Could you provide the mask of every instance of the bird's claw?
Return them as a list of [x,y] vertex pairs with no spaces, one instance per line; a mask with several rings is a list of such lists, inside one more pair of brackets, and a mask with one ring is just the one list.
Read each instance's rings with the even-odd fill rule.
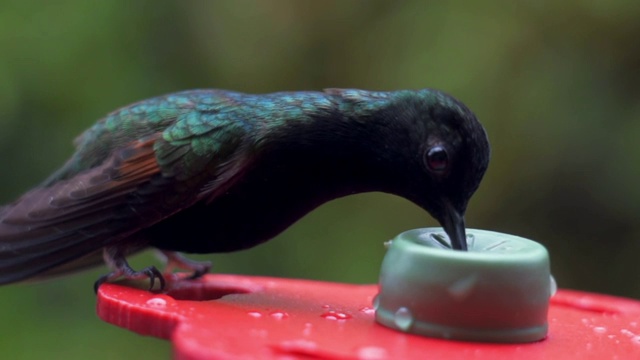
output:
[[94,286],[94,293],[96,293],[97,294],[99,287],[104,283],[108,281],[111,274],[112,273],[105,275],[104,275],[99,278],[95,281]]
[[165,290],[166,282],[164,276],[155,266],[150,266],[138,271],[131,268],[124,256],[125,251],[116,247],[104,248],[103,255],[106,263],[113,271],[100,277],[94,284],[94,290],[97,294],[98,289],[103,283],[113,281],[119,278],[123,278],[129,280],[149,279],[149,290],[153,290],[157,280],[159,284],[159,291]]
[[180,254],[181,253],[166,251],[160,251],[166,257],[167,261],[167,265],[164,272],[166,274],[170,274],[176,268],[184,270],[191,271],[191,275],[186,278],[190,280],[200,278],[205,274],[209,272],[212,266],[211,262],[205,261],[197,261],[189,259]]
[[193,272],[187,279],[191,280],[200,278],[201,277],[205,274],[209,272],[212,266],[210,262],[203,262],[197,267],[192,268]]
[[118,278],[122,277],[129,280],[138,280],[148,278],[149,280],[149,291],[153,290],[157,280],[159,284],[159,291],[163,291],[166,286],[166,282],[162,273],[154,266],[150,266],[138,271],[132,270],[127,264],[127,268],[119,269],[108,274],[101,276],[94,284],[94,292],[97,293],[98,289],[103,283],[115,280]]
[[159,290],[162,291],[165,289],[166,283],[165,279],[162,273],[154,266],[150,266],[134,274],[135,275],[142,274],[149,278],[150,283],[149,290],[153,290],[155,283],[156,278],[159,283]]
[[161,251],[167,260],[167,266],[163,275],[155,266],[150,266],[138,271],[133,270],[127,262],[124,256],[125,252],[118,248],[105,248],[104,253],[105,262],[114,270],[110,273],[100,277],[94,284],[94,290],[97,294],[98,289],[103,283],[115,280],[121,278],[132,280],[149,279],[149,291],[154,290],[157,281],[159,284],[159,291],[163,291],[166,286],[166,282],[165,277],[171,274],[173,269],[176,268],[191,271],[191,275],[186,279],[196,279],[201,277],[208,272],[212,266],[210,262],[201,262],[188,259],[177,252]]

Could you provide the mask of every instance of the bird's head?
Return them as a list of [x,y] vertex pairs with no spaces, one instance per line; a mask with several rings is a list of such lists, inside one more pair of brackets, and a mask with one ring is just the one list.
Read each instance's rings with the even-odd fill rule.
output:
[[395,177],[402,177],[392,192],[407,198],[430,213],[442,226],[449,237],[453,248],[459,250],[467,250],[464,217],[468,202],[478,187],[488,166],[490,155],[489,142],[485,131],[472,112],[454,98],[436,90],[427,89],[416,91],[399,92],[392,105],[386,107],[382,114],[389,126],[395,128],[390,130],[387,142],[393,142],[387,147],[394,149],[392,157],[409,159],[402,168],[396,168]]

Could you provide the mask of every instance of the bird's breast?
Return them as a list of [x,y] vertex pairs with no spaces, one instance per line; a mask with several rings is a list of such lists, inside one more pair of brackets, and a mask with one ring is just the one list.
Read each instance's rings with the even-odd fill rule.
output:
[[367,191],[362,182],[350,178],[353,167],[349,168],[338,161],[328,161],[321,156],[312,156],[307,153],[292,151],[275,151],[254,161],[250,168],[243,171],[241,176],[223,193],[208,201],[202,201],[168,218],[146,230],[145,234],[151,241],[151,245],[162,249],[195,253],[228,252],[249,248],[273,238],[308,213],[325,202],[350,194]]

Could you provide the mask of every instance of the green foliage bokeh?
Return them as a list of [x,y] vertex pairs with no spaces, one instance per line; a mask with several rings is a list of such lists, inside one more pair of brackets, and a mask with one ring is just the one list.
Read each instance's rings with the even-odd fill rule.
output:
[[[0,203],[10,202],[56,169],[73,151],[71,140],[105,113],[131,102],[169,92],[194,88],[224,88],[253,93],[345,87],[372,89],[439,88],[456,96],[473,109],[488,130],[492,146],[492,161],[484,181],[471,203],[467,217],[468,226],[511,233],[539,241],[550,249],[554,274],[561,287],[640,298],[640,271],[634,265],[640,251],[640,101],[639,8],[635,1],[484,1],[480,2],[370,1],[91,1],[67,0],[30,2],[0,0]],[[437,225],[422,210],[402,199],[383,194],[364,194],[334,201],[318,209],[271,242],[245,252],[200,257],[214,260],[214,271],[374,284],[384,251],[382,242],[407,229]],[[92,282],[106,269],[100,269],[44,283],[14,285],[0,288],[0,354],[7,359],[61,358],[72,359],[167,359],[171,351],[168,342],[141,337],[101,322],[95,315]],[[132,261],[139,267],[155,260],[147,254]]]

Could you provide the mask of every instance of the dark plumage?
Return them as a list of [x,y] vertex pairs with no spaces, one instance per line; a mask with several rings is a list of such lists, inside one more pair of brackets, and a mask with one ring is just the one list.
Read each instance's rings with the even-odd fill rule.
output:
[[323,92],[296,92],[253,95],[217,90],[194,90],[153,98],[119,109],[99,121],[76,140],[77,151],[66,164],[43,183],[11,204],[0,208],[0,284],[63,273],[98,263],[103,255],[113,272],[100,279],[96,284],[122,276],[130,278],[147,277],[163,281],[162,275],[153,266],[136,273],[126,263],[125,256],[149,246],[163,250],[172,264],[192,270],[196,277],[209,270],[209,264],[190,262],[174,252],[204,253],[233,251],[248,248],[271,239],[310,211],[329,200],[355,193],[380,191],[403,196],[426,210],[442,224],[456,249],[465,250],[464,215],[468,201],[479,185],[489,161],[489,144],[483,127],[462,103],[436,90],[380,92],[330,89]]

